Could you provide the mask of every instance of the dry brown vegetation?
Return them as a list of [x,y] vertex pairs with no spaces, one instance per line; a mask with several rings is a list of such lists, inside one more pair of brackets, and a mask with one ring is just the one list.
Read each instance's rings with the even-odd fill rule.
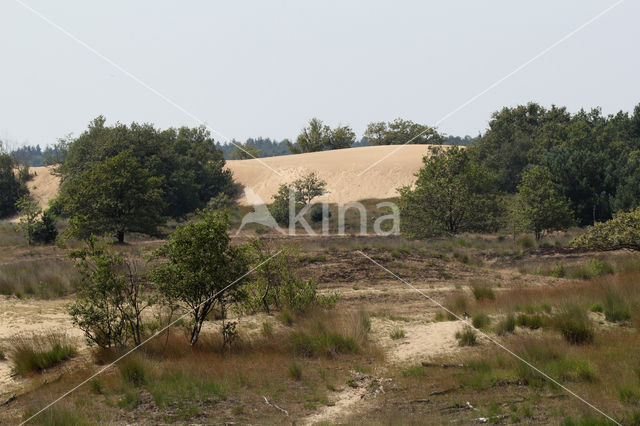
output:
[[[596,412],[494,344],[483,333],[496,340],[623,424],[640,424],[640,286],[640,256],[628,252],[588,253],[566,248],[572,234],[560,234],[534,245],[503,235],[476,236],[426,241],[408,241],[400,237],[359,237],[293,238],[300,246],[303,277],[315,277],[322,292],[338,292],[341,296],[333,310],[318,309],[298,316],[289,313],[257,314],[239,318],[240,337],[230,349],[223,349],[217,320],[208,321],[197,346],[190,348],[182,324],[162,334],[33,420],[33,424],[276,423],[348,423],[352,424],[480,422],[538,424],[608,424]],[[117,357],[118,353],[90,350],[81,345],[74,357],[25,376],[0,380],[0,405],[14,393],[17,397],[0,408],[0,423],[13,424],[25,419]],[[62,283],[63,295],[74,290],[72,271],[62,256],[66,250],[51,248],[26,249],[23,242],[8,232],[0,235],[0,245],[11,246],[11,254],[3,251],[0,281],[22,290],[23,301],[38,305],[40,297],[59,297],[57,292],[25,292],[29,282]],[[359,249],[480,329],[472,337],[464,324],[363,257]],[[12,337],[15,333],[5,330],[0,346],[9,360],[0,360],[0,372],[11,368]],[[579,342],[565,337],[586,324],[593,336]],[[131,255],[142,255],[144,248],[158,243],[141,241],[124,247]],[[148,334],[159,326],[150,315]],[[59,328],[70,327],[69,319],[59,320]],[[3,299],[17,300],[13,289]],[[280,236],[271,235],[273,245],[280,243]],[[10,315],[20,316],[20,305]]]

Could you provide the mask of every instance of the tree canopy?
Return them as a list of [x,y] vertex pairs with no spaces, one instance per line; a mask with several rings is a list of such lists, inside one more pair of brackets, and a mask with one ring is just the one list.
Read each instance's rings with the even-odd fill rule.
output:
[[165,205],[162,195],[162,179],[151,176],[150,172],[139,164],[130,149],[105,160],[94,164],[92,168],[81,172],[78,176],[68,179],[62,187],[59,199],[63,214],[69,218],[71,233],[80,237],[109,234],[114,236],[122,243],[127,232],[139,232],[157,236],[159,227],[164,221],[163,213]]
[[640,206],[632,211],[615,214],[611,220],[605,222],[601,222],[587,228],[587,231],[572,242],[573,247],[586,248],[601,251],[607,251],[625,249],[640,251]]
[[497,229],[498,219],[502,209],[493,177],[489,171],[473,162],[464,148],[451,147],[447,149],[437,148],[432,150],[432,155],[423,157],[424,165],[416,174],[417,180],[414,186],[407,186],[399,189],[400,195],[399,205],[401,217],[401,229],[409,236],[423,238],[434,236],[455,234],[461,232],[473,232],[492,231]]
[[573,222],[572,212],[569,207],[568,201],[558,194],[552,181],[552,176],[548,169],[540,166],[535,166],[524,173],[522,181],[518,187],[515,214],[517,222],[524,230],[533,231],[538,241],[544,231],[567,229]]
[[28,193],[26,186],[17,178],[15,171],[15,161],[10,155],[3,151],[2,141],[0,144],[0,218],[15,214],[17,211],[16,202]]
[[100,116],[89,124],[89,128],[77,138],[72,140],[65,145],[64,162],[57,168],[63,179],[63,187],[88,170],[110,158],[128,150],[139,165],[149,173],[150,177],[158,177],[164,206],[163,214],[172,217],[182,217],[198,208],[203,208],[210,199],[220,193],[234,195],[235,191],[230,170],[225,169],[225,160],[205,127],[169,129],[165,130],[156,129],[153,125],[133,123],[129,126],[118,123],[108,127],[104,116]]
[[309,122],[308,126],[302,129],[296,140],[296,144],[288,143],[290,151],[295,154],[299,153],[348,148],[352,146],[355,141],[355,134],[349,126],[339,126],[333,129],[326,125],[320,120],[316,118],[312,118]]
[[388,123],[382,122],[373,122],[368,125],[363,137],[368,140],[374,145],[400,145],[408,143],[413,144],[442,144],[446,142],[446,138],[437,132],[434,128],[407,120],[398,118],[393,121]]

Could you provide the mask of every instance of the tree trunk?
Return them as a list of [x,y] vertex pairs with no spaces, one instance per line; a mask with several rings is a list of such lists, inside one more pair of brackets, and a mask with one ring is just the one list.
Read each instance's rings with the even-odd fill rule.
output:
[[119,244],[125,243],[124,242],[124,238],[125,234],[124,231],[118,231],[117,234],[117,239]]

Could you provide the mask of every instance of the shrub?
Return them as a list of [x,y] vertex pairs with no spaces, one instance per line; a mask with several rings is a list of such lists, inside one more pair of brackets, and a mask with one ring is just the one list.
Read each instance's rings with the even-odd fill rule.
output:
[[262,334],[266,336],[271,336],[273,332],[273,324],[269,321],[264,321],[262,325]]
[[[313,222],[321,222],[325,217],[323,209],[323,206],[318,204],[319,205],[316,205],[312,208],[310,213],[310,217]],[[327,219],[331,217],[331,212],[327,210],[327,214],[326,217]]]
[[588,266],[592,271],[595,276],[600,276],[612,274],[615,272],[614,267],[609,263],[605,261],[593,258],[595,259],[591,259],[587,262]]
[[506,334],[507,333],[511,333],[515,331],[516,321],[514,315],[510,313],[504,318],[499,322],[496,328],[496,332],[500,335]]
[[590,319],[589,319],[586,311],[577,305],[571,304],[564,307],[558,315],[556,319],[556,326],[568,342],[575,345],[584,344],[593,342],[594,336],[594,329]]
[[393,329],[390,334],[391,339],[395,340],[400,339],[405,337],[405,331],[402,329],[398,327],[397,327]]
[[553,269],[551,273],[551,276],[558,278],[564,278],[566,274],[565,268],[563,262],[559,261],[556,261]]
[[462,332],[457,332],[455,336],[460,346],[475,346],[477,343],[477,338],[476,331],[470,327],[466,327]]
[[294,363],[290,365],[289,370],[289,376],[295,380],[300,380],[302,376],[302,369],[299,364],[298,364],[294,362]]
[[473,316],[472,321],[472,326],[478,329],[483,329],[487,328],[490,324],[491,321],[488,315],[484,313],[478,313]]
[[491,300],[495,300],[495,294],[489,283],[481,281],[474,281],[471,285],[472,291],[474,296],[476,300],[484,300],[482,299]]
[[290,326],[294,323],[294,318],[292,314],[287,310],[282,310],[279,315],[279,320],[285,325]]
[[345,336],[338,332],[320,333],[314,334],[303,331],[299,331],[292,334],[290,338],[290,343],[294,352],[302,356],[311,357],[321,355],[332,356],[332,355],[357,353],[360,348],[356,341],[351,337]]
[[595,303],[588,309],[592,312],[595,312],[600,313],[604,312],[604,308],[602,304],[598,302],[599,303]]
[[51,333],[43,336],[20,337],[16,337],[11,340],[11,348],[9,354],[14,369],[17,374],[24,375],[34,371],[39,371],[52,366],[71,357],[76,353],[76,348],[65,334]]
[[536,245],[535,244],[534,240],[530,237],[528,236],[524,236],[517,239],[516,243],[522,247],[526,249],[532,248]]
[[619,388],[619,398],[621,402],[631,404],[635,404],[640,402],[640,391],[636,388],[629,386],[626,386]]

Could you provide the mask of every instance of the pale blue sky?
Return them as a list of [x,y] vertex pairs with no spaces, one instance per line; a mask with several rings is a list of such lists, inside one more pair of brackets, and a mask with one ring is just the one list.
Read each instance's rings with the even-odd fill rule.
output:
[[[315,116],[332,125],[350,124],[360,137],[368,123],[400,117],[431,124],[609,6],[615,1],[403,1],[102,1],[66,1],[22,0],[228,137],[243,140],[249,137],[294,138],[310,118]],[[68,133],[79,134],[93,117],[103,113],[110,122],[152,122],[161,127],[198,124],[192,119],[52,27],[14,0],[1,0],[0,7],[0,137],[16,143],[49,144]],[[566,105],[571,110],[600,105],[606,113],[632,109],[640,100],[640,54],[640,1],[628,0],[471,104],[442,122],[438,130],[455,135],[475,134],[484,129],[493,110],[534,100],[545,105]]]

